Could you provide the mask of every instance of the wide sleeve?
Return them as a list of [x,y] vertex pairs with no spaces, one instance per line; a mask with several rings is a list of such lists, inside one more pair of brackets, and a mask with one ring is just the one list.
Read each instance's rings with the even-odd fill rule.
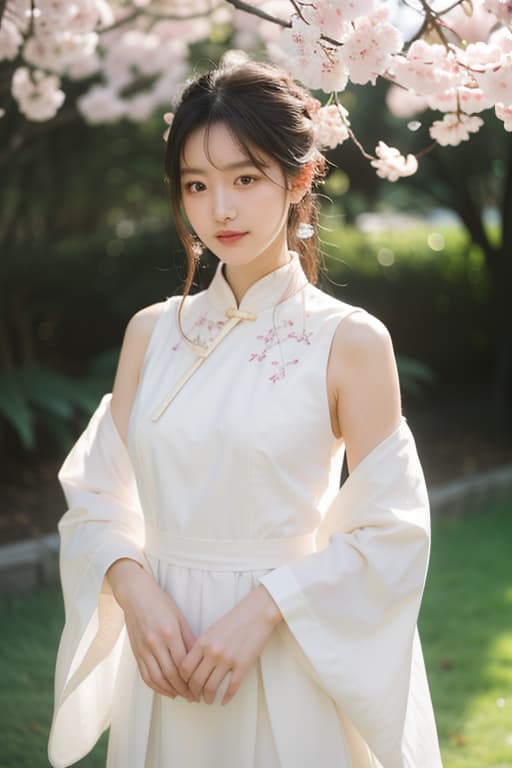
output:
[[144,554],[144,522],[130,457],[113,420],[110,407],[111,393],[107,393],[102,399],[87,426],[65,459],[57,475],[69,507],[58,523],[60,538],[60,574],[65,610],[65,623],[58,648],[55,673],[54,709],[48,747],[49,762],[55,768],[63,768],[72,764],[89,752],[110,722],[112,697],[120,655],[124,614],[114,597],[104,574],[115,560],[124,557],[132,558],[151,574],[151,567]]
[[427,574],[430,551],[430,508],[424,476],[410,428],[403,414],[399,427],[378,445],[358,464],[329,504],[317,533],[316,552],[277,568],[259,578],[276,602],[285,620],[277,628],[306,667],[354,725],[382,768],[437,768],[442,765],[432,704],[416,625]]

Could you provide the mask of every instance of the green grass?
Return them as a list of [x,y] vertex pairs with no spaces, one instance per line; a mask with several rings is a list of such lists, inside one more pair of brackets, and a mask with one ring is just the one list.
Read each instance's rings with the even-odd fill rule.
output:
[[467,519],[436,522],[433,526],[432,551],[429,574],[419,625],[438,724],[445,768],[512,768],[512,501],[495,504],[488,512]]
[[[496,504],[488,512],[462,520],[434,521],[431,562],[419,625],[440,736],[445,768],[512,768],[512,561],[510,554],[512,535],[512,502]],[[42,768],[48,766],[46,751],[51,714],[55,655],[63,620],[60,592],[54,587],[29,596],[4,598],[0,602],[0,674],[0,768]],[[94,751],[76,766],[99,768],[105,766],[106,738],[105,733]]]

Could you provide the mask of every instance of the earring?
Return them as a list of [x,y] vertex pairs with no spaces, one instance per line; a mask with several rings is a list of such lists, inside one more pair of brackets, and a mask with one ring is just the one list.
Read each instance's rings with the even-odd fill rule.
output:
[[314,227],[310,224],[306,222],[300,222],[296,230],[296,234],[297,238],[304,240],[304,239],[308,239],[314,236],[315,232]]
[[199,259],[203,252],[205,247],[199,237],[195,234],[191,234],[192,241],[192,251],[196,259]]

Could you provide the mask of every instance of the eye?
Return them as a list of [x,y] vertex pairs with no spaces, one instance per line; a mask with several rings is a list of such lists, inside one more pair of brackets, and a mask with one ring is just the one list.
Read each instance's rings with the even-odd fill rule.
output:
[[202,191],[200,190],[195,190],[193,189],[194,185],[199,185],[203,187],[204,187],[204,183],[197,181],[193,181],[185,184],[185,189],[190,192]]
[[257,177],[250,175],[244,175],[239,177],[239,179],[242,183],[242,186],[247,186],[251,185],[252,182],[257,180]]

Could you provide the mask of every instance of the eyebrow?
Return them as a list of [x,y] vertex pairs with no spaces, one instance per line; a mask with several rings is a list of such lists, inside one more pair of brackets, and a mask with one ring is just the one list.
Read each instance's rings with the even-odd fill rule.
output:
[[[243,168],[248,167],[258,167],[250,160],[245,160],[232,163],[225,166],[219,170],[231,170]],[[191,174],[201,174],[206,175],[207,171],[204,169],[187,167],[183,167],[180,172],[180,175]]]

